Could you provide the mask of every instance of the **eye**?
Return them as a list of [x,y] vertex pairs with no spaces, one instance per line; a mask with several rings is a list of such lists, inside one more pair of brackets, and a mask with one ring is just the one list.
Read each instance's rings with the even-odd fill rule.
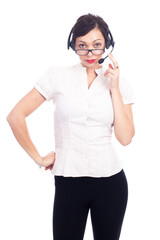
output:
[[95,48],[101,47],[101,43],[95,43],[94,47],[95,45]]
[[87,46],[84,44],[79,44],[79,48],[85,48]]

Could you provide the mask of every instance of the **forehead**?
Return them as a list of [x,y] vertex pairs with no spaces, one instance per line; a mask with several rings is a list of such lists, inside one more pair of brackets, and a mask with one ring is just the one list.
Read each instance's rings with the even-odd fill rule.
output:
[[100,40],[103,41],[105,40],[103,35],[101,31],[97,28],[95,28],[93,29],[85,35],[83,36],[77,37],[76,40],[77,42],[81,41],[86,42],[92,42],[96,40]]

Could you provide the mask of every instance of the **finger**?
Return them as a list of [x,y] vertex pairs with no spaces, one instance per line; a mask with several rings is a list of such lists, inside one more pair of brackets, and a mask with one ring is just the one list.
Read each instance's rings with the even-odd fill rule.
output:
[[112,53],[109,53],[108,56],[111,60],[112,61],[115,68],[117,68],[118,64],[116,60],[113,56]]
[[[113,68],[112,64],[107,65],[109,66],[109,70],[113,69],[112,70],[114,71],[118,69],[117,66],[115,70],[115,68]],[[108,70],[108,69],[107,68],[107,70]]]
[[105,77],[114,78],[114,74],[109,72],[105,75]]
[[46,167],[45,166],[45,170],[47,170],[51,168],[53,164],[50,165]]
[[112,65],[112,64],[107,65],[110,67],[108,68],[114,69]]
[[50,168],[50,166],[46,167],[45,166],[45,170],[49,170]]
[[53,164],[50,169],[51,171],[53,168]]
[[53,151],[49,153],[48,156],[54,156],[54,152]]
[[112,78],[113,76],[113,74],[112,73],[109,73],[108,72],[107,77]]
[[110,73],[114,74],[115,73],[115,69],[109,68],[109,70],[108,68],[104,74],[104,75],[108,75],[106,74]]

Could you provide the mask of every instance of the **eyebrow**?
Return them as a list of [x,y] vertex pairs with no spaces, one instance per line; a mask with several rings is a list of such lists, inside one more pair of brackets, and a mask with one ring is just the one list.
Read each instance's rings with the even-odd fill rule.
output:
[[[97,39],[93,41],[93,43],[99,40],[102,41],[102,39]],[[85,41],[79,40],[78,42],[87,43]]]

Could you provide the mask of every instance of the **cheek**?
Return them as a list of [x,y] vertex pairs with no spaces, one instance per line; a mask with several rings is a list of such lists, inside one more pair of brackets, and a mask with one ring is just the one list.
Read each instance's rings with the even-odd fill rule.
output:
[[84,61],[86,56],[79,56],[80,61],[83,62]]
[[98,61],[99,60],[103,57],[103,53],[102,55],[97,56]]

